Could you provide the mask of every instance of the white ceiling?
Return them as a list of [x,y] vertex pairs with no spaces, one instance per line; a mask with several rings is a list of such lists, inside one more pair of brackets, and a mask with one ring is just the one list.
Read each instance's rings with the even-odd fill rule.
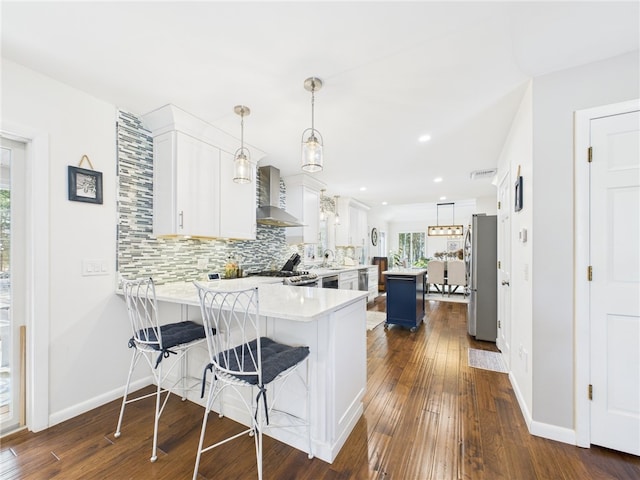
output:
[[[232,112],[235,104],[249,105],[252,114],[245,118],[245,141],[267,153],[261,164],[278,166],[283,176],[299,173],[301,133],[311,122],[311,97],[302,84],[310,75],[322,79],[325,85],[316,95],[315,125],[325,139],[325,170],[316,176],[328,185],[327,193],[354,197],[374,207],[385,201],[392,205],[445,201],[462,201],[496,193],[489,180],[470,180],[470,171],[495,167],[507,132],[529,78],[639,49],[639,2],[378,2],[204,2],[2,2],[2,56],[96,96],[133,113],[144,114],[170,102],[239,138],[239,117]],[[418,136],[429,133],[433,140],[419,144]]]

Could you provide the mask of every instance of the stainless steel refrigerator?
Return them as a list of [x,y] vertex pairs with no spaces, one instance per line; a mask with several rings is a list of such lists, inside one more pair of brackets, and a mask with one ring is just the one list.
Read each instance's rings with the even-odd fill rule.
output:
[[470,234],[467,240],[471,245],[468,261],[469,269],[469,277],[470,299],[468,306],[468,333],[478,340],[496,342],[497,334],[497,215],[474,214],[472,218]]

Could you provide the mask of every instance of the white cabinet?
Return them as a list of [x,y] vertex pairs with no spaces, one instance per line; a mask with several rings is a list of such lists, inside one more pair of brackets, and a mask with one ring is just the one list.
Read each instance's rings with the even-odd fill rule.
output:
[[301,174],[283,178],[286,186],[286,210],[305,225],[302,227],[291,227],[286,229],[286,235],[287,243],[292,244],[298,244],[302,243],[313,244],[319,243],[320,211],[320,191],[324,188],[324,184],[305,174]]
[[[238,140],[173,105],[165,105],[143,116],[143,121],[154,137],[154,206],[153,231],[155,235],[173,235],[215,238],[256,239],[256,183],[240,184],[233,183],[233,161],[231,153],[239,147]],[[263,153],[249,147],[253,162],[258,162]]]
[[349,211],[349,216],[350,244],[356,246],[365,246],[367,243],[367,213],[361,208],[350,204]]
[[335,243],[337,247],[342,246],[354,246],[358,247],[367,245],[367,213],[368,207],[351,198],[341,196],[338,200],[338,212],[340,216],[340,224],[336,226],[336,236]]
[[220,160],[220,236],[235,239],[256,239],[256,186],[255,181],[244,184],[239,184],[233,181],[234,169],[233,155],[221,150]]
[[348,199],[342,197],[337,199],[336,209],[340,219],[340,223],[335,225],[335,243],[336,247],[341,246],[350,246],[351,235],[349,217],[350,215]]
[[155,235],[178,235],[208,237],[216,237],[220,235],[219,204],[220,153],[218,149],[204,142],[178,131],[169,131],[154,138],[153,201],[154,210],[153,223],[153,231]]
[[339,273],[338,282],[338,289],[354,290],[358,290],[358,270],[352,270],[348,271]]

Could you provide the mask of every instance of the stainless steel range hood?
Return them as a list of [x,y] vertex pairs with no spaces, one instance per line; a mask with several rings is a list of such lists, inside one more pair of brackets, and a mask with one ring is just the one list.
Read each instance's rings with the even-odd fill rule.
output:
[[276,167],[270,166],[264,166],[259,168],[259,183],[260,187],[259,196],[259,207],[257,208],[256,219],[258,224],[282,227],[297,227],[304,226],[299,220],[279,207],[280,187],[280,171]]

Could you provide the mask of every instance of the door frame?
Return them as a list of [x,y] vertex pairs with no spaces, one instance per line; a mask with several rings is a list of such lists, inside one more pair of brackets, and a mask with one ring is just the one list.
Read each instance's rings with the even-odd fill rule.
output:
[[593,119],[627,113],[640,110],[640,98],[629,101],[576,111],[574,117],[574,217],[575,221],[574,240],[574,286],[575,368],[574,393],[575,415],[575,436],[577,446],[590,447],[590,402],[588,398],[588,386],[590,382],[590,306],[589,283],[586,275],[589,264],[590,233],[589,216],[590,207],[589,182],[590,169],[587,160],[587,154],[590,143],[590,124]]
[[[506,200],[512,198],[511,191],[511,170],[508,168],[497,184],[497,197],[501,204],[497,212],[498,216],[497,220],[498,224],[498,260],[504,262],[505,257],[504,252],[504,245],[509,241],[509,257],[508,261],[509,269],[509,281],[511,281],[512,261],[513,256],[512,253],[512,217],[510,211],[510,204]],[[498,318],[506,327],[499,327],[496,342],[509,371],[511,371],[511,361],[512,357],[511,346],[512,341],[511,337],[513,316],[510,297],[507,311],[502,310],[505,291],[500,285],[502,278],[502,267],[498,269],[498,282],[497,286],[498,304]],[[507,238],[502,238],[501,223],[506,211],[508,212],[509,234]],[[503,184],[507,186],[506,199],[501,198],[500,195]],[[511,287],[509,287],[508,294],[511,298]],[[507,318],[501,318],[500,313],[507,316]],[[506,345],[502,342],[503,338],[506,342]],[[505,331],[508,334],[509,338],[505,335]],[[505,347],[508,347],[505,353]]]
[[26,423],[24,397],[26,389],[25,380],[26,368],[21,339],[26,315],[26,285],[24,276],[26,271],[26,242],[24,220],[26,216],[26,186],[27,146],[25,142],[12,140],[3,135],[0,138],[0,145],[9,151],[7,169],[3,174],[3,183],[2,188],[9,192],[9,211],[10,227],[8,232],[10,247],[4,259],[9,270],[8,301],[6,308],[8,324],[5,331],[8,335],[2,338],[2,358],[9,361],[10,383],[10,403],[7,410],[3,412],[0,427],[3,435],[25,427]]
[[26,234],[27,238],[26,253],[26,317],[25,322],[27,334],[26,384],[26,425],[29,430],[36,432],[46,429],[49,425],[49,323],[50,303],[49,299],[50,255],[49,228],[50,221],[49,208],[49,140],[46,132],[8,121],[3,119],[0,134],[8,139],[26,143]]

